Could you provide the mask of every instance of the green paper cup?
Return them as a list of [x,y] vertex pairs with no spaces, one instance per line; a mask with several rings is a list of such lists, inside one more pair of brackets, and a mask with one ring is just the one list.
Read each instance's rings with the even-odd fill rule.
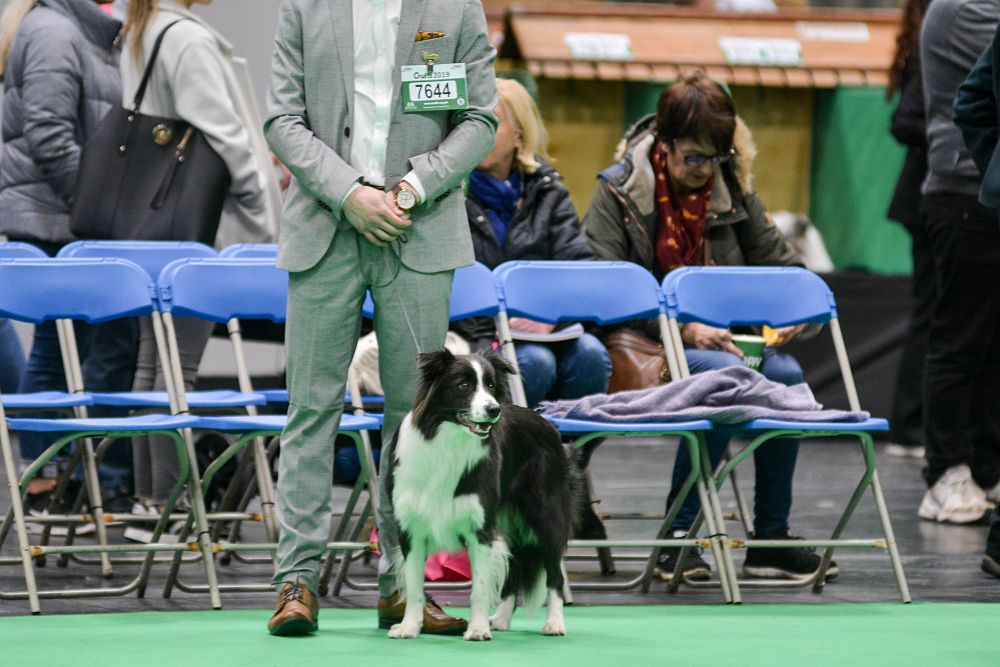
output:
[[752,335],[733,335],[732,340],[733,344],[743,352],[743,362],[746,367],[755,370],[759,370],[762,360],[763,353],[765,345],[765,340],[762,336]]

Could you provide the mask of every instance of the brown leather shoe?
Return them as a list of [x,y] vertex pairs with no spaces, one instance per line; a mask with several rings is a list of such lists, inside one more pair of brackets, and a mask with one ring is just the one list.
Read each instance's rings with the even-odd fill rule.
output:
[[[455,635],[464,633],[467,628],[467,620],[447,615],[442,609],[428,594],[424,609],[422,633],[442,635]],[[388,629],[393,625],[402,621],[405,610],[405,603],[398,592],[389,598],[380,597],[378,601],[378,610],[379,628]]]
[[277,600],[275,612],[268,623],[268,630],[272,635],[283,636],[299,636],[311,633],[318,629],[318,603],[312,592],[306,586],[296,583],[285,583],[281,588]]

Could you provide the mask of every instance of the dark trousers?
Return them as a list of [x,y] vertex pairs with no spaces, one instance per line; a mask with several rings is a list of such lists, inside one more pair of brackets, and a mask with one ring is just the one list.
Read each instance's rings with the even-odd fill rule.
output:
[[938,281],[938,301],[932,316],[925,372],[925,442],[928,464],[924,477],[930,486],[950,467],[966,463],[971,468],[974,479],[982,488],[992,488],[1000,478],[1000,411],[996,403],[1000,393],[1000,230],[996,212],[983,207],[972,196],[936,195],[923,198]]
[[925,217],[919,216],[905,225],[912,241],[911,252],[913,267],[911,292],[912,302],[911,317],[896,383],[892,411],[890,417],[891,428],[889,437],[892,442],[909,446],[920,446],[924,445],[923,430],[923,395],[924,373],[931,319],[937,298],[937,281],[932,250]]
[[1000,509],[995,508],[992,513],[990,526],[985,553],[995,560],[1000,562]]

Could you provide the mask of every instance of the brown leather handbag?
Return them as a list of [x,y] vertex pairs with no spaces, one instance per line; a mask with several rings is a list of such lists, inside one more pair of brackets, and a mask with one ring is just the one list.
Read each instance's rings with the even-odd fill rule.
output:
[[604,343],[609,353],[612,365],[612,372],[609,382],[608,393],[628,390],[648,388],[669,382],[670,376],[663,347],[637,331],[625,328],[613,332],[606,337]]

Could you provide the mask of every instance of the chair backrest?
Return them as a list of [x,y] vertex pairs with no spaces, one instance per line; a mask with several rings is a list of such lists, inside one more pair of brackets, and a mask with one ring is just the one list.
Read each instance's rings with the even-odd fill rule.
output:
[[145,270],[152,281],[156,281],[164,267],[173,261],[186,258],[208,258],[217,257],[218,253],[208,245],[196,242],[150,241],[77,241],[64,246],[59,252],[58,257],[71,258],[121,258],[133,262]]
[[278,250],[278,244],[252,243],[229,245],[218,254],[222,257],[249,259],[276,259]]
[[144,270],[130,261],[121,259],[82,259],[45,258],[41,259],[0,259],[0,306],[0,316],[36,324],[49,320],[72,319],[93,323],[126,317],[151,314],[153,307],[154,285]]
[[833,293],[818,275],[799,267],[741,267],[686,267],[672,271],[663,279],[662,288],[668,317],[682,323],[695,321],[719,327],[766,324],[773,327],[778,327],[806,323],[823,323],[837,317]]
[[517,261],[501,264],[493,272],[507,316],[518,316],[549,323],[564,321],[589,321],[604,325],[640,318],[657,318],[661,311],[661,300],[657,282],[648,271],[637,265],[627,262],[573,261]]
[[43,258],[48,257],[42,250],[31,244],[20,242],[0,242],[0,259],[20,259]]
[[220,322],[228,322],[231,318],[250,319],[268,319],[278,323],[285,320],[287,305],[288,273],[275,267],[273,260],[224,258],[184,259],[172,262],[163,269],[157,281],[157,288],[162,312],[171,312],[174,317],[195,317]]
[[[460,268],[455,271],[449,307],[449,317],[452,321],[474,317],[494,317],[499,309],[498,295],[492,272],[483,264],[477,262],[470,266]],[[374,316],[374,304],[369,293],[363,304],[362,315],[371,320]]]

